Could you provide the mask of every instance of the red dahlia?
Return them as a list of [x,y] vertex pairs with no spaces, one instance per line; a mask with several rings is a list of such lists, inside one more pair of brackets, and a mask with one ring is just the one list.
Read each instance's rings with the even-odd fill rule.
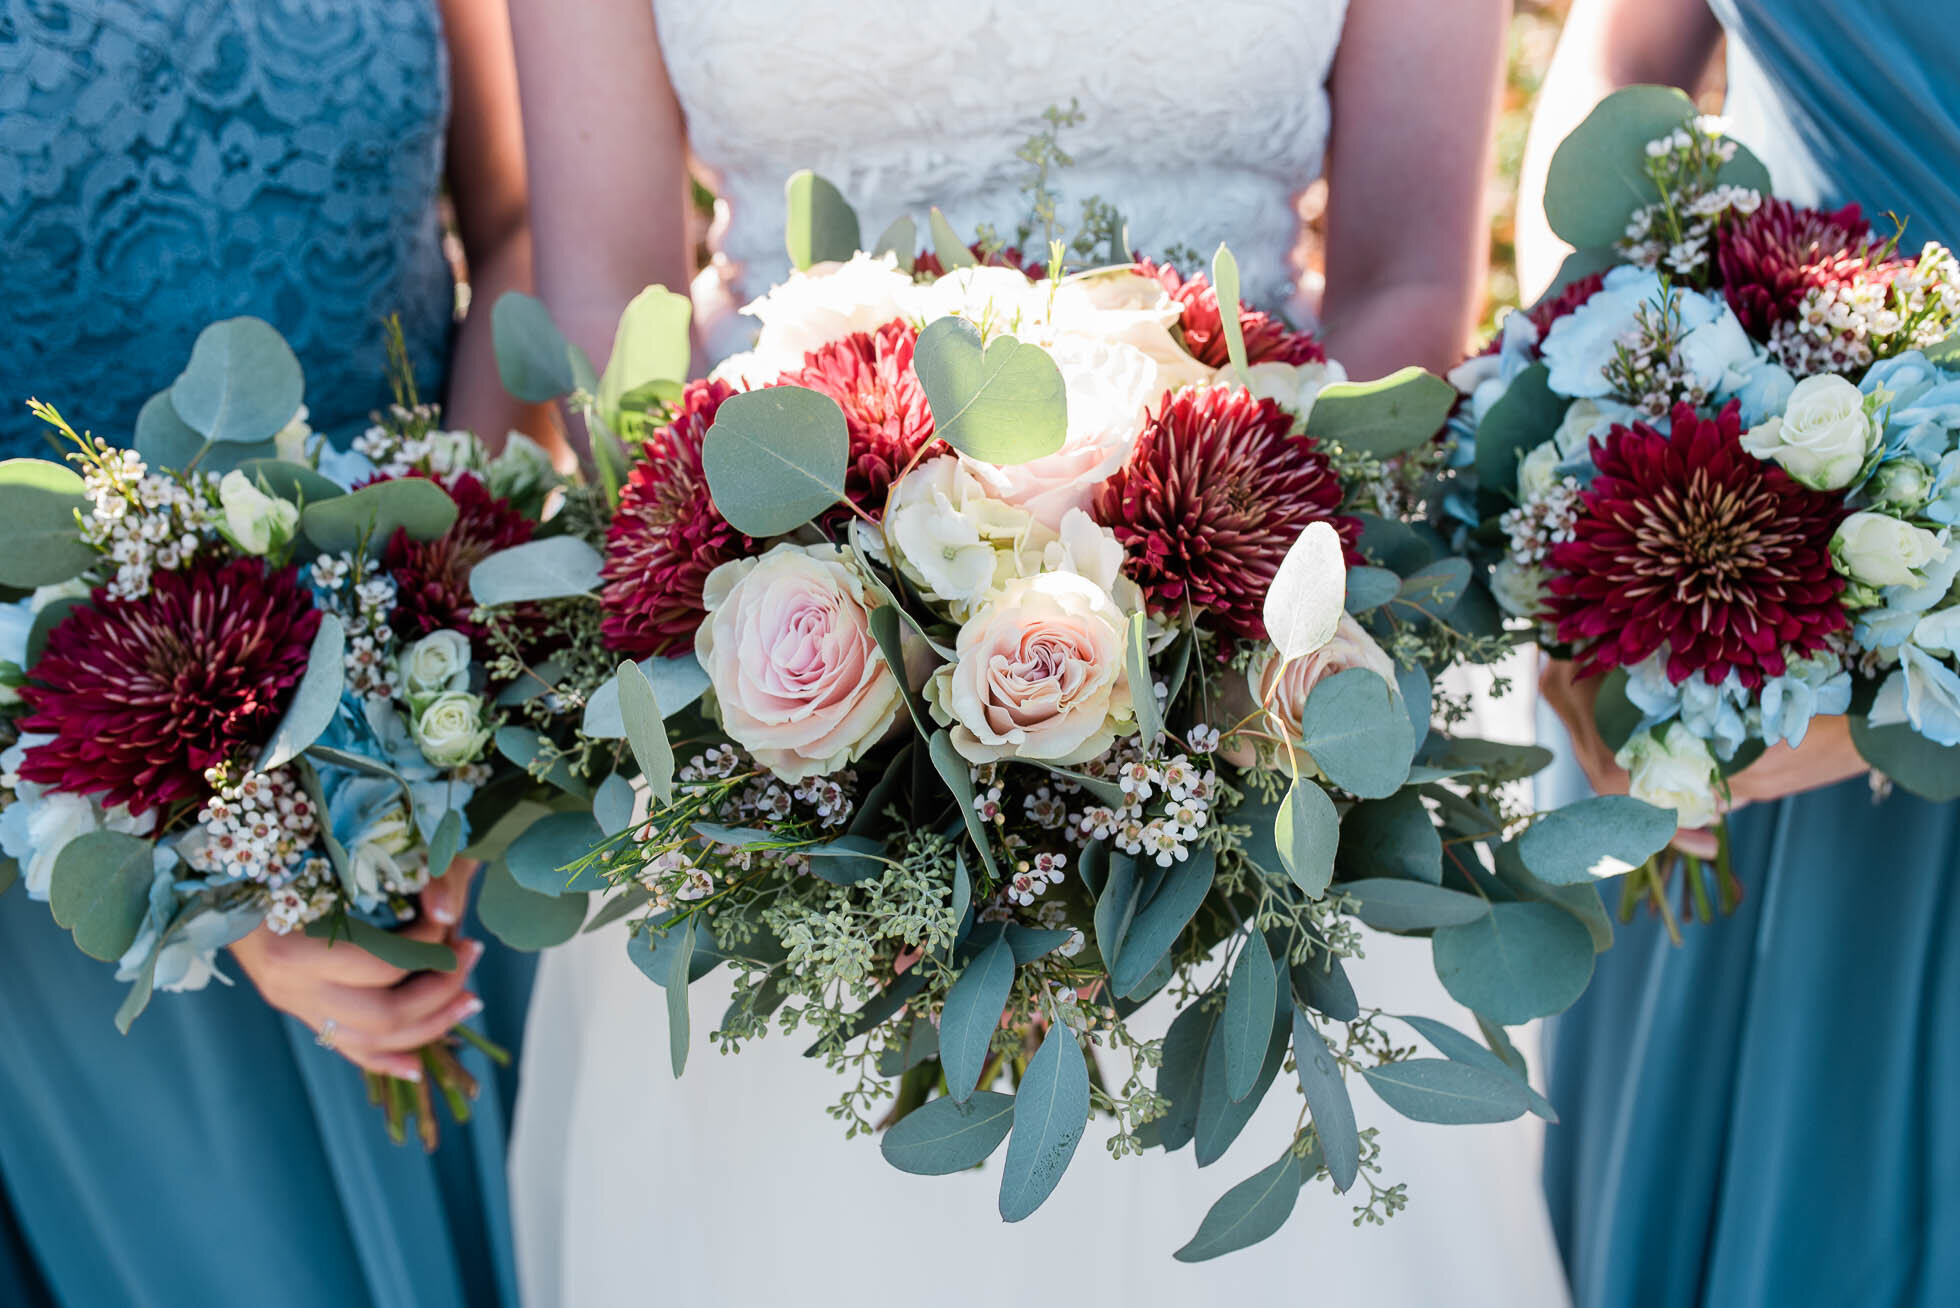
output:
[[[1603,287],[1604,273],[1594,273],[1577,279],[1553,295],[1548,296],[1524,311],[1527,318],[1538,330],[1538,338],[1541,342],[1554,323],[1580,307]],[[1481,352],[1482,355],[1495,354],[1502,348],[1503,332],[1494,333]]]
[[[1230,360],[1217,294],[1203,272],[1186,279],[1173,267],[1138,256],[1136,262],[1139,271],[1158,280],[1183,309],[1180,324],[1186,349],[1201,362],[1212,368],[1223,368]],[[1280,320],[1263,312],[1242,307],[1238,315],[1249,364],[1276,362],[1296,365],[1325,362],[1326,353],[1311,334],[1293,331]]]
[[712,501],[702,463],[702,443],[721,403],[737,391],[722,381],[707,380],[688,383],[673,423],[654,432],[645,442],[627,480],[606,539],[602,578],[603,633],[608,647],[634,657],[669,656],[692,651],[695,631],[703,617],[702,588],[707,575],[719,564],[751,552],[755,543],[727,523]]
[[1811,653],[1849,623],[1838,597],[1844,585],[1832,568],[1828,545],[1846,511],[1842,496],[1805,489],[1772,461],[1757,458],[1741,448],[1738,404],[1732,402],[1714,419],[1701,419],[1688,404],[1674,409],[1669,436],[1643,423],[1615,427],[1593,446],[1599,473],[1583,496],[1572,539],[1553,547],[1549,610],[1560,640],[1575,644],[1583,675],[1637,664],[1665,646],[1668,677],[1678,684],[1699,671],[1710,684],[1722,682],[1733,669],[1751,689],[1784,672],[1786,652]]
[[1747,332],[1766,341],[1777,321],[1792,320],[1807,290],[1852,276],[1873,255],[1871,230],[1854,203],[1834,212],[1803,208],[1766,196],[1757,211],[1723,227],[1718,237],[1717,258],[1728,301]]
[[912,366],[917,334],[904,320],[894,320],[872,333],[855,333],[807,354],[803,369],[783,376],[780,383],[807,387],[833,398],[844,411],[851,437],[845,488],[851,500],[871,515],[882,515],[889,486],[922,446],[933,438],[933,420],[926,397]]
[[289,568],[271,572],[262,559],[248,557],[198,562],[183,570],[154,572],[147,597],[116,601],[101,590],[57,625],[21,696],[32,712],[20,722],[23,731],[53,733],[54,739],[27,752],[20,774],[30,781],[124,805],[134,814],[185,801],[202,802],[211,792],[203,773],[213,766],[257,755],[285,710],[288,693],[303,674],[321,617]]
[[397,584],[397,599],[391,622],[400,638],[414,640],[438,630],[453,629],[475,640],[483,633],[470,617],[475,607],[468,580],[476,564],[495,552],[532,539],[535,525],[503,500],[494,497],[478,477],[466,472],[458,474],[444,486],[460,510],[456,523],[440,538],[427,542],[415,541],[399,528],[388,542],[381,562]]
[[1292,435],[1293,419],[1273,401],[1255,399],[1242,388],[1215,386],[1179,390],[1148,423],[1126,465],[1097,490],[1093,514],[1123,542],[1132,561],[1130,570],[1153,610],[1181,612],[1186,603],[1210,616],[1213,627],[1241,638],[1264,639],[1262,612],[1264,597],[1283,557],[1309,523],[1321,519],[1335,525],[1353,561],[1360,521],[1336,514],[1344,495],[1329,461],[1310,437]]

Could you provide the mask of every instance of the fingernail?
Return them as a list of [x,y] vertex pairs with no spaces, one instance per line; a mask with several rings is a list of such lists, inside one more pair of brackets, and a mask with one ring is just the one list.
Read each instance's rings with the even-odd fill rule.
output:
[[458,916],[454,909],[446,904],[439,904],[431,908],[431,915],[439,924],[452,925],[458,921]]
[[483,1001],[475,996],[469,996],[461,1003],[456,1006],[452,1019],[452,1024],[463,1021],[481,1012],[484,1006]]
[[423,1079],[423,1069],[419,1066],[410,1066],[404,1065],[403,1069],[397,1073],[398,1078],[419,1084]]

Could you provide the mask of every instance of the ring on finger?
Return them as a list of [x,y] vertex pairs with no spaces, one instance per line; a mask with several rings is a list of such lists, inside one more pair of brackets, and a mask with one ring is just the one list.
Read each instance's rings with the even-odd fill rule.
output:
[[331,1051],[335,1049],[338,1029],[338,1022],[332,1018],[327,1018],[318,1029],[316,1036],[316,1043],[319,1047]]

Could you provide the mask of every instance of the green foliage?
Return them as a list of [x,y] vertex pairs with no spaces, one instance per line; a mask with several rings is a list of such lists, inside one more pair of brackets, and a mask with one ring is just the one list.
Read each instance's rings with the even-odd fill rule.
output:
[[1594,971],[1594,953],[1591,935],[1579,920],[1559,907],[1543,902],[1495,903],[1473,920],[1439,927],[1433,938],[1436,970],[1446,989],[1457,1001],[1503,1025],[1515,1025],[1563,1011],[1582,994]]
[[[1547,1121],[1556,1123],[1558,1117],[1547,1100],[1531,1089],[1522,1065],[1515,1066],[1474,1039],[1435,1019],[1417,1015],[1399,1017],[1451,1060],[1509,1077],[1523,1084],[1530,1111]],[[1501,1038],[1502,1027],[1490,1027]],[[1505,1047],[1515,1054],[1506,1039]]]
[[1212,281],[1218,304],[1221,328],[1226,340],[1230,362],[1241,384],[1250,385],[1248,358],[1240,316],[1240,276],[1236,259],[1225,244],[1220,243],[1211,262]]
[[892,254],[903,271],[910,273],[914,269],[917,246],[917,230],[915,220],[909,215],[902,215],[892,221],[873,243],[870,252],[874,255]]
[[82,541],[76,514],[90,511],[81,476],[61,464],[39,459],[17,458],[0,462],[0,535],[0,584],[26,589],[68,581],[98,561],[97,551]]
[[1333,802],[1319,786],[1303,776],[1294,778],[1274,819],[1274,843],[1280,863],[1305,895],[1316,899],[1324,894],[1332,878],[1341,835],[1341,821]]
[[1337,1190],[1345,1192],[1353,1185],[1360,1168],[1360,1140],[1352,1103],[1336,1057],[1307,1016],[1296,1009],[1292,1016],[1292,1038],[1297,1077],[1310,1111],[1324,1163]]
[[528,404],[545,404],[580,389],[595,390],[597,381],[589,358],[563,335],[540,300],[521,292],[504,292],[492,309],[493,340],[500,377],[505,387],[514,397]]
[[1509,1075],[1446,1059],[1410,1059],[1362,1069],[1371,1089],[1393,1110],[1412,1120],[1452,1125],[1501,1122],[1515,1119],[1529,1109],[1524,1086]]
[[720,407],[703,443],[702,462],[715,503],[729,523],[749,536],[765,538],[791,532],[844,498],[849,439],[845,417],[835,401],[813,390],[795,386],[774,386],[729,397]]
[[262,442],[274,436],[295,417],[304,397],[304,381],[298,360],[278,332],[260,318],[242,317],[216,322],[199,332],[188,364],[170,388],[172,408],[184,424],[214,444]]
[[965,455],[996,465],[1020,464],[1052,454],[1064,445],[1067,419],[1066,393],[1060,370],[1047,351],[1002,333],[983,342],[979,329],[962,318],[949,316],[933,321],[919,334],[913,363],[933,416],[935,434]]
[[307,925],[306,934],[312,938],[328,940],[332,944],[340,941],[364,951],[388,965],[408,972],[423,971],[451,972],[455,970],[457,961],[454,951],[444,944],[417,940],[373,925],[360,919],[344,916],[320,918]]
[[1388,878],[1371,878],[1340,883],[1339,892],[1356,903],[1356,913],[1364,923],[1381,930],[1402,931],[1455,926],[1478,921],[1491,907],[1478,897],[1425,882]]
[[1173,1255],[1178,1261],[1188,1263],[1202,1262],[1256,1244],[1277,1232],[1290,1216],[1303,1183],[1312,1170],[1289,1150],[1273,1163],[1225,1193],[1211,1206],[1193,1238]]
[[414,477],[374,483],[345,495],[307,505],[300,516],[301,531],[319,552],[332,553],[363,551],[377,556],[397,530],[404,530],[411,539],[424,542],[439,539],[454,525],[459,511],[454,501],[440,485],[428,478]]
[[1334,784],[1362,798],[1383,798],[1399,789],[1407,777],[1412,750],[1408,718],[1386,682],[1370,669],[1355,667],[1327,676],[1312,689],[1302,713],[1302,742],[1319,770]]
[[966,1170],[984,1162],[1007,1136],[1014,1121],[1015,1100],[1013,1095],[980,1090],[963,1102],[946,1096],[926,1103],[902,1118],[883,1135],[880,1147],[885,1159],[900,1171],[921,1175],[944,1175]]
[[935,254],[944,269],[949,273],[961,268],[974,266],[976,262],[973,255],[937,206],[930,208],[929,221],[929,230]]
[[67,843],[58,855],[51,873],[49,900],[55,923],[71,931],[78,947],[94,959],[117,961],[135,942],[147,912],[154,873],[151,842],[115,831],[99,830],[86,833]]
[[510,843],[504,861],[509,874],[521,887],[534,894],[555,898],[566,893],[578,893],[606,887],[602,880],[569,873],[570,868],[603,841],[602,833],[589,811],[554,812],[541,818]]
[[1062,1021],[1052,1023],[1022,1080],[1015,1104],[1015,1118],[1002,1173],[999,1209],[1003,1221],[1016,1222],[1032,1214],[1049,1196],[1065,1171],[1086,1128],[1090,1105],[1089,1078],[1085,1059],[1074,1032]]
[[977,1086],[1014,981],[1015,965],[1013,950],[1003,935],[998,937],[965,967],[948,991],[940,1025],[940,1054],[949,1093],[955,1101],[966,1102]]
[[479,605],[494,606],[591,594],[599,588],[602,557],[591,545],[574,536],[554,536],[528,541],[488,556],[472,569],[469,581],[472,596]]
[[562,944],[577,935],[586,915],[587,894],[568,892],[555,897],[529,891],[515,880],[504,862],[492,861],[485,870],[476,913],[484,927],[509,947],[522,951],[536,951]]
[[[1213,887],[1215,872],[1215,854],[1209,847],[1198,846],[1185,862],[1170,869],[1146,902],[1138,893],[1111,947],[1103,952],[1114,992],[1121,997],[1136,994],[1196,914]],[[1111,887],[1116,884],[1120,862],[1122,877],[1134,887],[1134,862],[1124,855],[1111,855]],[[1102,928],[1098,926],[1098,944],[1102,948]]]
[[1676,830],[1676,814],[1625,795],[1590,797],[1565,806],[1537,820],[1517,841],[1517,854],[1535,877],[1551,885],[1588,884],[1599,876],[1614,875],[1641,864],[1670,845]]
[[1417,792],[1406,788],[1384,799],[1367,801],[1352,808],[1341,826],[1341,864],[1369,877],[1395,877],[1441,885],[1443,846],[1434,822]]
[[860,249],[861,237],[858,216],[837,188],[826,179],[807,169],[794,172],[785,183],[786,219],[785,244],[792,266],[804,270],[818,263],[847,261]]
[[1446,381],[1417,367],[1406,367],[1386,377],[1366,382],[1336,382],[1325,387],[1315,398],[1306,423],[1306,433],[1318,440],[1329,441],[1385,459],[1411,451],[1433,440],[1442,429],[1458,398],[1455,389]]
[[1343,608],[1346,573],[1342,545],[1336,532],[1325,522],[1313,522],[1299,535],[1283,558],[1264,601],[1262,615],[1271,640],[1281,658],[1288,661],[1306,657],[1323,646],[1335,635]]
[[663,805],[672,804],[674,797],[673,785],[676,761],[666,730],[665,717],[652,684],[638,664],[628,660],[620,664],[617,673],[620,703],[626,736],[655,802]]
[[1933,803],[1948,803],[1960,798],[1960,746],[1940,746],[1904,724],[1874,727],[1862,716],[1852,715],[1850,731],[1854,747],[1867,763],[1908,791]]
[[1484,415],[1477,428],[1475,440],[1476,475],[1481,491],[1515,502],[1520,461],[1530,451],[1554,435],[1570,402],[1550,389],[1548,367],[1541,363],[1522,370]]
[[310,648],[306,668],[281,719],[261,753],[257,768],[267,772],[285,765],[315,743],[331,723],[337,710],[345,683],[345,631],[339,616],[324,611]]
[[1253,1090],[1270,1041],[1278,997],[1277,971],[1261,934],[1249,932],[1229,980],[1223,1022],[1225,1083],[1227,1093],[1235,1102],[1244,1100]]

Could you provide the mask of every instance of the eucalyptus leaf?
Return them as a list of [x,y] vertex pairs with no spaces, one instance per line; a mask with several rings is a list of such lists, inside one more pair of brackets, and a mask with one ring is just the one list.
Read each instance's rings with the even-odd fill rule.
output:
[[1211,267],[1213,287],[1217,303],[1221,329],[1226,341],[1229,359],[1236,375],[1242,385],[1250,385],[1248,357],[1240,315],[1240,276],[1236,258],[1222,242],[1214,253]]
[[17,458],[0,461],[0,585],[28,589],[67,582],[98,562],[101,556],[81,539],[77,515],[91,510],[81,477],[62,464],[40,459]]
[[807,169],[794,172],[785,183],[786,219],[785,245],[793,267],[802,270],[819,263],[848,261],[859,249],[861,241],[859,219],[840,191],[826,179]]
[[1223,1156],[1251,1119],[1283,1063],[1288,1044],[1289,1021],[1284,1010],[1275,1017],[1266,1054],[1256,1076],[1253,1090],[1241,1099],[1233,1100],[1228,1092],[1222,1016],[1207,1050],[1201,1079],[1200,1100],[1193,1139],[1196,1161],[1200,1167],[1208,1166]]
[[955,749],[947,732],[942,729],[934,732],[930,739],[929,755],[932,763],[952,794],[964,823],[990,878],[998,882],[1000,875],[989,841],[988,833],[974,806],[975,798],[969,764]]
[[379,554],[397,530],[404,530],[410,539],[423,542],[434,541],[446,534],[457,521],[458,505],[432,478],[406,477],[371,484],[342,496],[310,504],[303,509],[299,525],[306,538],[322,553],[354,552],[365,546],[370,554]]
[[1154,1129],[1159,1145],[1172,1153],[1193,1140],[1199,1110],[1203,1068],[1217,1027],[1222,1020],[1223,1005],[1193,1002],[1176,1015],[1165,1034],[1155,1090],[1171,1104],[1165,1116],[1146,1126],[1146,1130]]
[[1125,653],[1125,669],[1137,725],[1137,733],[1145,749],[1153,749],[1163,734],[1162,714],[1156,698],[1150,664],[1148,618],[1140,611],[1130,616]]
[[1571,400],[1550,390],[1548,366],[1534,364],[1520,372],[1480,419],[1475,436],[1475,464],[1480,490],[1516,502],[1520,462],[1525,455],[1554,435]]
[[511,876],[528,891],[549,897],[608,888],[602,877],[574,877],[567,869],[590,852],[602,840],[602,832],[589,811],[573,811],[546,815],[511,842],[504,859]]
[[901,628],[902,622],[901,611],[894,602],[874,607],[867,616],[867,624],[882,657],[895,680],[909,717],[919,734],[929,740],[936,729],[927,708],[912,688],[906,671]]
[[1224,1016],[1224,1061],[1226,1093],[1236,1102],[1244,1100],[1253,1090],[1268,1048],[1278,997],[1277,972],[1262,935],[1250,931],[1229,979]]
[[1503,1025],[1515,1025],[1563,1011],[1577,999],[1591,979],[1596,959],[1591,934],[1577,918],[1552,904],[1538,902],[1493,903],[1486,913],[1471,921],[1440,927],[1432,939],[1436,970],[1447,991],[1457,1001]]
[[1089,1114],[1089,1078],[1086,1063],[1074,1032],[1065,1022],[1052,1022],[1037,1053],[1031,1059],[1016,1096],[1014,1125],[1002,1171],[999,1211],[1004,1221],[1020,1221],[1033,1213],[1049,1196],[1068,1166],[1086,1128]]
[[[1121,933],[1117,959],[1104,955],[1115,994],[1125,997],[1138,993],[1200,908],[1211,889],[1215,875],[1215,852],[1208,846],[1195,846],[1185,861],[1170,868],[1156,893],[1146,902],[1139,902]],[[1129,855],[1112,855],[1112,884],[1116,862],[1122,860],[1133,870]]]
[[801,853],[811,860],[810,869],[813,875],[837,885],[850,885],[884,874],[888,862],[883,857],[885,847],[883,842],[867,836],[847,834],[824,844],[801,849]]
[[902,215],[892,221],[873,243],[870,251],[875,257],[889,253],[895,256],[899,268],[908,273],[914,270],[917,247],[917,230],[915,220],[909,215]]
[[1438,559],[1404,579],[1395,598],[1388,606],[1390,615],[1399,620],[1417,623],[1442,620],[1448,616],[1471,583],[1471,566],[1469,560],[1459,557]]
[[260,755],[258,769],[265,773],[281,767],[316,743],[334,719],[345,683],[345,629],[339,617],[331,612],[322,612],[309,652],[306,667],[285,712]]
[[1623,795],[1590,797],[1565,806],[1539,819],[1516,840],[1517,853],[1534,876],[1551,885],[1586,884],[1597,878],[1619,875],[1668,847],[1676,832],[1676,813]]
[[[658,702],[667,716],[671,716],[692,705],[710,686],[710,679],[692,652],[675,656],[640,660],[639,667],[653,687]],[[619,697],[619,683],[616,676],[606,680],[588,696],[581,723],[581,731],[596,739],[622,739],[627,735]]]
[[1296,775],[1274,818],[1275,849],[1286,872],[1308,897],[1318,899],[1324,894],[1333,876],[1337,851],[1341,843],[1341,821],[1331,798],[1313,781]]
[[977,327],[957,315],[935,319],[920,333],[914,351],[914,368],[933,415],[935,434],[968,457],[996,465],[1019,465],[1061,450],[1067,430],[1067,401],[1061,370],[1045,350],[1001,333],[984,342]]
[[1506,1074],[1445,1059],[1411,1059],[1362,1069],[1371,1088],[1390,1108],[1410,1120],[1451,1125],[1490,1123],[1514,1120],[1529,1109],[1526,1088]]
[[1120,959],[1126,937],[1139,905],[1141,892],[1134,856],[1112,851],[1108,856],[1108,875],[1097,896],[1093,916],[1094,937],[1106,969],[1114,972]]
[[149,468],[183,471],[197,458],[200,467],[220,452],[178,415],[171,398],[171,391],[167,388],[152,394],[139,411],[134,430],[133,446]]
[[691,919],[676,932],[669,964],[666,1000],[669,1023],[669,1049],[672,1074],[677,1078],[682,1075],[687,1061],[690,1032],[689,990],[690,974],[695,942],[693,923]]
[[1614,668],[1598,679],[1598,691],[1594,702],[1593,717],[1604,744],[1615,753],[1622,749],[1643,724],[1645,712],[1633,703],[1628,694],[1629,676],[1626,668]]
[[1358,1128],[1351,1100],[1339,1064],[1312,1022],[1297,1009],[1292,1016],[1293,1047],[1297,1074],[1320,1144],[1322,1159],[1337,1190],[1345,1192],[1352,1186],[1359,1172],[1360,1148]]
[[[235,465],[237,471],[269,494],[300,506],[339,497],[348,493],[346,489],[309,467],[273,457],[243,459]],[[212,455],[208,453],[198,466],[203,471],[218,472],[223,470],[214,464]]]
[[1371,669],[1353,666],[1323,679],[1312,689],[1302,712],[1302,743],[1330,782],[1362,798],[1382,798],[1394,793],[1406,780],[1412,754],[1409,719],[1385,680]]
[[652,684],[637,664],[629,660],[621,663],[616,672],[623,719],[629,745],[655,801],[664,806],[672,803],[674,798],[673,783],[676,761],[665,727],[665,719]]
[[845,480],[850,434],[842,411],[832,398],[802,386],[780,385],[732,395],[720,405],[702,446],[703,466],[715,505],[732,526],[751,537],[766,538],[792,532],[846,497]]
[[940,1056],[950,1096],[963,1103],[974,1093],[990,1053],[992,1038],[998,1027],[1013,985],[1015,966],[1013,949],[1003,936],[996,939],[963,969],[948,991],[940,1024]]
[[1263,1241],[1279,1230],[1291,1215],[1307,1171],[1290,1150],[1253,1176],[1231,1188],[1211,1206],[1192,1239],[1172,1255],[1183,1263],[1203,1262]]
[[[544,404],[571,393],[578,386],[580,369],[574,361],[575,353],[582,361],[585,357],[563,335],[540,300],[521,292],[509,291],[500,296],[492,310],[493,343],[500,376],[505,387],[513,396],[527,404]],[[588,359],[583,370],[590,371]]]
[[1375,609],[1395,598],[1400,591],[1403,580],[1399,575],[1388,569],[1365,565],[1348,568],[1346,575],[1345,609],[1349,613],[1358,615]]
[[1016,965],[1025,965],[1049,954],[1069,943],[1075,934],[1072,930],[1034,928],[1010,923],[1006,925],[1004,937],[1012,950]]
[[114,1017],[114,1022],[120,1034],[127,1035],[134,1021],[147,1007],[153,995],[156,971],[164,942],[160,939],[143,964]]
[[879,1146],[885,1159],[898,1170],[917,1175],[944,1175],[967,1170],[984,1162],[1007,1136],[1014,1122],[1015,1096],[991,1091],[979,1091],[963,1102],[947,1096],[932,1100],[905,1115],[884,1133]]
[[1311,655],[1332,639],[1342,614],[1347,573],[1340,538],[1333,528],[1324,521],[1311,522],[1290,547],[1275,574],[1263,604],[1263,618],[1271,640],[1283,660],[1290,661]]
[[49,902],[56,923],[72,932],[77,946],[91,958],[116,961],[134,944],[148,911],[150,890],[154,877],[153,845],[147,840],[107,829],[82,833],[61,848],[50,875]]
[[612,773],[605,778],[595,790],[593,802],[593,816],[603,834],[610,837],[620,834],[630,825],[634,804],[634,791],[629,781],[619,773]]
[[1300,1001],[1333,1021],[1346,1023],[1356,1020],[1359,1015],[1358,999],[1338,957],[1327,954],[1290,966],[1289,975],[1294,989]]
[[1417,367],[1406,367],[1386,377],[1366,382],[1339,382],[1328,385],[1316,395],[1306,421],[1306,434],[1318,440],[1332,440],[1346,448],[1384,459],[1413,450],[1431,441],[1442,429],[1456,403],[1458,394],[1449,383]]
[[317,919],[306,927],[308,937],[332,941],[339,938],[393,967],[410,972],[424,971],[453,972],[458,964],[455,952],[445,944],[418,940],[376,926],[358,918],[348,917],[337,921],[332,918]]
[[629,396],[659,382],[684,380],[688,374],[691,353],[689,337],[692,303],[688,296],[650,285],[630,300],[616,328],[610,355],[595,396],[601,414],[615,424]]
[[600,587],[601,554],[577,536],[561,535],[527,541],[492,554],[473,567],[468,580],[472,596],[479,605],[496,606],[590,594]]
[[945,271],[950,273],[959,268],[974,266],[976,261],[972,253],[952,227],[939,208],[935,206],[931,208],[929,215],[929,230],[936,256]]
[[1414,790],[1403,790],[1385,799],[1367,801],[1352,808],[1342,825],[1342,865],[1368,877],[1398,877],[1441,885],[1443,848],[1440,835],[1420,796]]
[[555,897],[537,894],[518,884],[501,859],[487,865],[477,903],[477,915],[483,926],[507,946],[520,951],[536,951],[562,944],[578,934],[587,910],[586,894],[566,892]]
[[429,844],[428,866],[435,877],[445,875],[460,852],[463,836],[463,814],[453,809],[443,815]]
[[181,421],[213,443],[257,443],[273,437],[295,417],[304,397],[304,382],[300,364],[282,336],[270,324],[251,316],[218,321],[204,328],[196,338],[189,363],[170,388],[172,406]]
[[1489,912],[1491,906],[1479,897],[1424,882],[1389,877],[1342,882],[1338,888],[1341,894],[1358,901],[1357,915],[1367,924],[1380,930],[1399,931],[1447,927],[1476,922]]
[[[497,729],[494,738],[499,754],[526,771],[538,755],[544,738],[532,728],[507,725]],[[568,759],[560,757],[554,760],[544,772],[541,779],[567,794],[582,799],[590,799],[590,789],[571,769]]]
[[671,986],[676,975],[673,965],[674,953],[684,936],[692,937],[685,984],[690,985],[713,970],[723,959],[708,922],[702,914],[689,915],[684,930],[669,912],[654,920],[646,929],[635,930],[628,936],[627,957],[650,980],[664,989]]
[[1556,1123],[1558,1119],[1549,1102],[1531,1088],[1522,1074],[1497,1054],[1473,1038],[1440,1021],[1421,1015],[1402,1015],[1399,1019],[1410,1026],[1440,1052],[1451,1060],[1513,1078],[1523,1084],[1529,1110],[1546,1121]]
[[1873,727],[1863,715],[1853,714],[1850,720],[1851,741],[1862,759],[1902,788],[1932,803],[1949,803],[1960,798],[1960,746],[1941,746],[1904,723]]

